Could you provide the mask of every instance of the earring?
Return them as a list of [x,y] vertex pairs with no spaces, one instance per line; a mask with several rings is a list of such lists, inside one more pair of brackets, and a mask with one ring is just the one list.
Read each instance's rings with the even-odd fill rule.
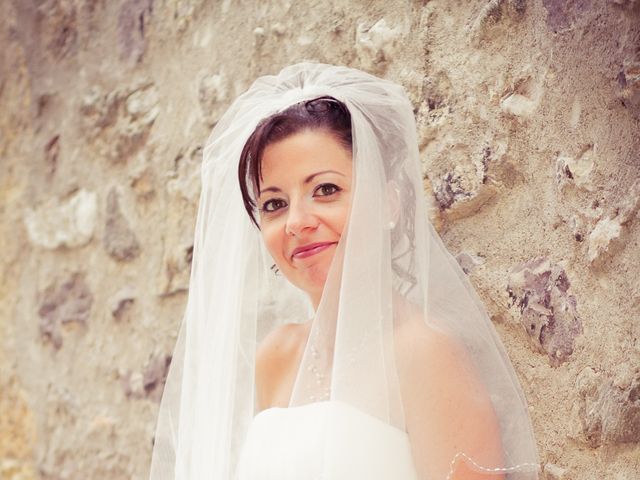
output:
[[389,229],[391,229],[395,228],[395,224],[396,225],[394,221],[390,221],[388,225]]
[[276,276],[280,276],[280,271],[276,265],[275,262],[270,268],[270,269],[274,274]]

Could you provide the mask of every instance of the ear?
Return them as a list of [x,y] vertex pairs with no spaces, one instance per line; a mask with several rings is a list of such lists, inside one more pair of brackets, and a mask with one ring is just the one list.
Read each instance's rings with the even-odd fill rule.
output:
[[397,224],[400,218],[401,199],[400,198],[400,190],[397,184],[393,179],[387,183],[386,189],[387,197],[389,208],[389,229],[393,229]]

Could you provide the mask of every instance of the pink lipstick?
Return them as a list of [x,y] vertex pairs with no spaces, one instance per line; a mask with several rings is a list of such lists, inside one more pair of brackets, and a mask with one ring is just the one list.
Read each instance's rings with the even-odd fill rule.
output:
[[302,246],[297,248],[293,250],[292,255],[292,259],[300,259],[309,257],[321,252],[325,250],[331,246],[336,244],[338,242],[319,242]]

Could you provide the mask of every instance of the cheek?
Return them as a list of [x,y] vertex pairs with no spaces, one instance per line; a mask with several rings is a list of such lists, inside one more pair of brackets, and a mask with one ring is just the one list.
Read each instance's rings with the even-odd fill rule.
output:
[[272,224],[267,224],[265,225],[261,225],[261,234],[263,242],[274,261],[279,262],[282,255],[283,240],[280,231],[281,229]]
[[332,216],[331,225],[333,231],[341,236],[343,232],[348,221],[349,214],[350,208],[350,204],[346,204],[341,206],[341,208],[334,211]]

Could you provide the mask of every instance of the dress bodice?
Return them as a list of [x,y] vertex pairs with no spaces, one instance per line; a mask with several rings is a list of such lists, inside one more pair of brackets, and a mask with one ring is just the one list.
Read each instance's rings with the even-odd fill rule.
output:
[[416,480],[408,436],[405,432],[344,403],[336,401],[325,401],[291,408],[270,408],[262,411],[255,416],[249,430],[238,464],[238,480],[352,480],[356,479],[379,480]]

